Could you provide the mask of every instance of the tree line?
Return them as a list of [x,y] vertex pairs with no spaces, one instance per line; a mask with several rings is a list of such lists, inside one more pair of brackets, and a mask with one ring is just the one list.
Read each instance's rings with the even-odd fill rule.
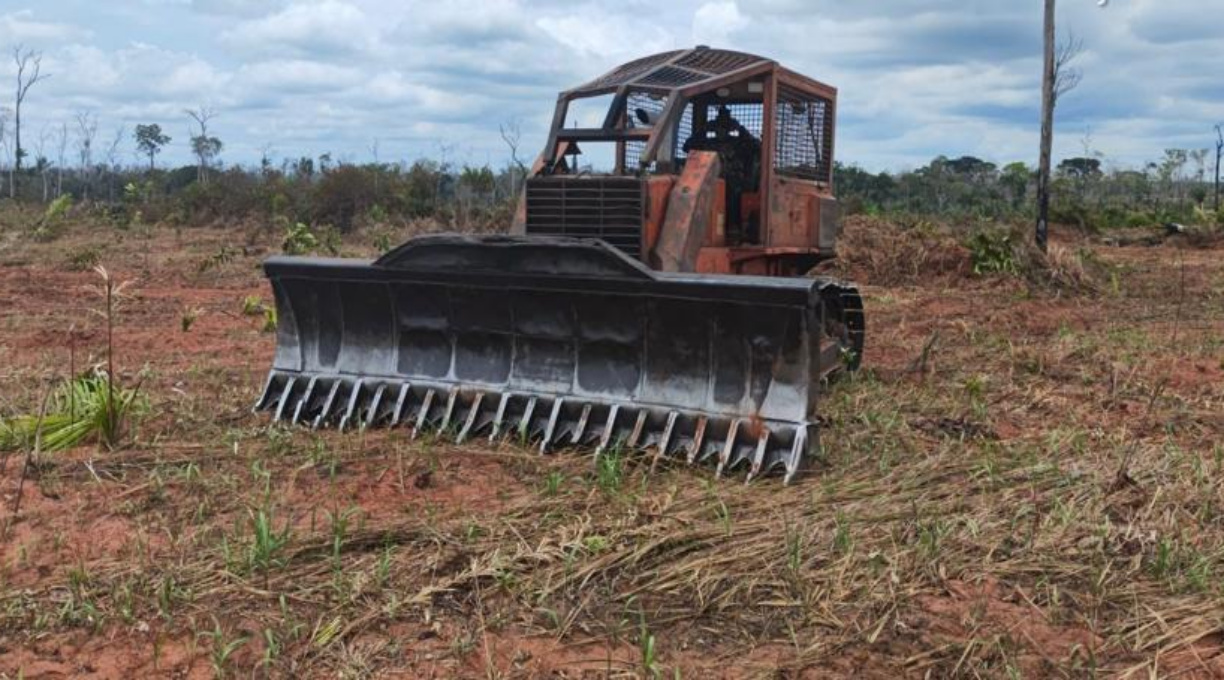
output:
[[[1137,168],[1107,168],[1100,153],[1062,159],[1051,174],[1050,221],[1096,230],[1115,227],[1160,225],[1171,222],[1221,225],[1219,159],[1224,153],[1224,136],[1217,125],[1218,142],[1215,149],[1167,149],[1162,157]],[[852,165],[835,164],[834,190],[848,213],[912,213],[969,219],[1014,220],[1034,218],[1037,170],[1019,161],[1000,166],[972,156],[953,158],[940,156],[918,169],[894,173],[872,173]]]

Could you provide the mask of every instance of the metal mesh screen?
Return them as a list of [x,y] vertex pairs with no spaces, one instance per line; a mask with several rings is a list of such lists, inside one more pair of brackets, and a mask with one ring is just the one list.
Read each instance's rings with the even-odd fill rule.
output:
[[637,80],[637,84],[673,88],[680,87],[704,80],[709,77],[705,74],[673,66],[665,66]]
[[691,137],[693,128],[694,104],[691,102],[686,105],[678,125],[673,152],[673,157],[678,160],[686,158],[687,153],[684,149],[684,143]]
[[[704,105],[706,109],[706,119],[710,124],[715,120],[721,106],[725,106],[733,118],[737,121],[759,141],[763,133],[763,104],[757,103],[734,103],[722,104],[714,103]],[[694,104],[690,104],[686,108],[677,130],[675,157],[681,159],[687,156],[684,146],[685,142],[694,134],[693,123],[694,118],[693,109]]]
[[753,64],[763,62],[761,58],[754,55],[737,52],[721,50],[697,50],[692,52],[675,62],[676,66],[702,71],[711,74],[722,74],[744,68]]
[[627,63],[589,83],[584,87],[591,88],[615,87],[631,81],[641,76],[657,66],[682,53],[678,50],[649,56]]
[[[638,119],[637,110],[644,111],[652,121],[657,121],[661,115],[667,103],[667,98],[660,95],[638,91],[631,91],[626,100],[626,111],[627,127],[640,129],[649,126]],[[646,147],[646,141],[633,140],[625,143],[623,166],[626,172],[636,172],[639,166],[639,162]]]
[[776,142],[774,167],[779,174],[817,181],[830,181],[833,132],[833,119],[831,101],[784,86],[779,89],[775,132]]

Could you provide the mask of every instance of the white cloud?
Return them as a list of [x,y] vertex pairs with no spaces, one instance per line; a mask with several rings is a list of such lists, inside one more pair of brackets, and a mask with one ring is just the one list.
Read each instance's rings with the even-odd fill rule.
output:
[[[583,57],[602,61],[607,67],[647,54],[677,47],[677,41],[672,33],[661,27],[654,21],[632,15],[620,16],[605,16],[596,8],[589,8],[537,19],[536,25],[550,37]],[[598,75],[590,72],[589,76]]]
[[342,91],[352,86],[361,75],[361,71],[356,68],[298,59],[259,62],[241,68],[237,75],[238,82],[244,87],[255,90],[263,90],[268,89],[284,93]]
[[707,3],[698,8],[693,17],[692,33],[695,43],[719,46],[726,44],[732,35],[748,27],[750,20],[739,11],[737,3],[733,1]]
[[190,5],[192,9],[202,13],[223,16],[254,17],[261,16],[281,9],[285,4],[284,0],[174,0],[178,2],[185,2]]
[[32,10],[19,10],[14,12],[0,14],[0,44],[31,43],[43,43],[68,40],[86,37],[90,32],[69,24],[37,20]]
[[312,56],[357,53],[376,48],[378,33],[375,22],[355,5],[337,0],[292,4],[273,14],[241,22],[221,35],[225,43],[251,54],[288,54]]

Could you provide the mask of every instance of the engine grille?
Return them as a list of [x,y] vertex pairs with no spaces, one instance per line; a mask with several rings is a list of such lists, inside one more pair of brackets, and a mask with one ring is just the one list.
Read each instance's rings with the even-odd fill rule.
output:
[[641,258],[642,227],[644,214],[644,182],[634,177],[554,177],[529,178],[526,190],[526,230],[528,234],[595,239],[602,239],[633,257]]

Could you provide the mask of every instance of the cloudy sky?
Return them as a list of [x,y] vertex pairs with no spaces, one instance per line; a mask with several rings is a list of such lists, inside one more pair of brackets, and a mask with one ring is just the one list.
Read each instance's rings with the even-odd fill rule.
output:
[[[349,161],[390,160],[445,156],[456,163],[502,164],[508,155],[497,131],[499,122],[518,121],[528,157],[542,145],[555,94],[636,56],[702,43],[766,55],[840,89],[838,159],[874,170],[915,168],[936,155],[972,154],[994,161],[1035,160],[1039,98],[1040,0],[669,0],[36,0],[0,0],[0,82],[10,82],[14,71],[8,53],[16,43],[44,52],[43,71],[53,76],[33,89],[26,104],[26,147],[55,158],[60,123],[72,123],[77,112],[93,112],[99,121],[98,146],[109,146],[121,125],[128,133],[121,146],[125,160],[134,161],[130,132],[137,123],[158,122],[174,139],[163,162],[188,161],[185,107],[207,106],[218,112],[210,130],[225,142],[224,162],[253,164],[266,151],[274,158],[323,154]],[[1213,140],[1212,125],[1224,120],[1224,0],[1114,0],[1102,10],[1095,0],[1060,0],[1060,31],[1073,31],[1084,40],[1082,85],[1064,98],[1059,110],[1057,156],[1082,154],[1085,143],[1118,166],[1138,165],[1170,148],[1206,148]]]

